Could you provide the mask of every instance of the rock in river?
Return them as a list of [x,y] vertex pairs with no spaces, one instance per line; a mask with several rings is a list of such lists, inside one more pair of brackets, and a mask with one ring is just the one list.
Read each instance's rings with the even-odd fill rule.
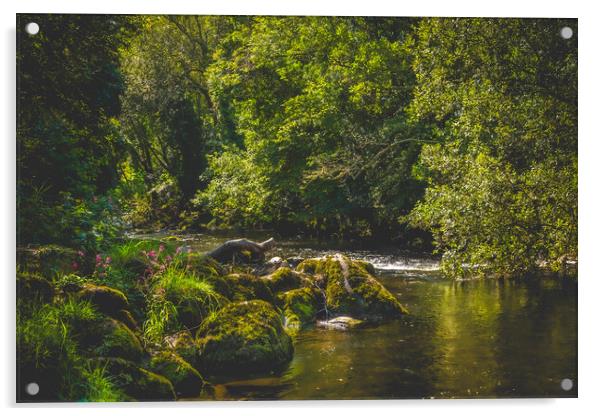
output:
[[398,318],[408,312],[386,288],[371,274],[365,263],[351,260],[340,254],[318,259],[309,259],[304,261],[297,266],[297,271],[313,274],[317,285],[324,290],[326,298],[325,309],[327,316],[346,315],[358,319],[373,321],[380,321]]
[[280,368],[292,359],[293,351],[292,340],[283,327],[282,318],[275,308],[267,302],[260,300],[254,300],[229,304],[203,322],[197,334],[199,341],[199,362],[201,371],[205,374],[246,374],[254,372],[267,372]]

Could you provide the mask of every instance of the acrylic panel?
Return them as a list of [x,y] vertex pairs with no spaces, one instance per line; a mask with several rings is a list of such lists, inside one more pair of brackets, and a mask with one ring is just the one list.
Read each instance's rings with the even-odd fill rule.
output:
[[75,402],[221,400],[532,398],[577,397],[577,19],[501,18],[19,14],[17,18],[17,402]]

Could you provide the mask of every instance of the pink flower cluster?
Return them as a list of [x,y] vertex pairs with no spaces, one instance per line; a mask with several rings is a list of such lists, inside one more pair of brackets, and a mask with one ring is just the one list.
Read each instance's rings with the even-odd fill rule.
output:
[[161,244],[157,251],[153,250],[147,251],[142,251],[142,254],[148,259],[149,265],[145,272],[143,279],[147,279],[158,273],[163,271],[177,258],[186,253],[190,253],[192,249],[181,247],[177,248],[174,256],[167,254],[165,245]]
[[95,258],[95,270],[94,274],[102,278],[106,277],[108,270],[109,272],[111,261],[111,256],[106,256],[103,260],[103,257],[99,254],[97,254]]
[[[73,271],[77,271],[79,268],[79,264],[77,261],[73,261],[71,265]],[[83,261],[85,254],[82,250],[79,250],[77,253],[78,257]]]

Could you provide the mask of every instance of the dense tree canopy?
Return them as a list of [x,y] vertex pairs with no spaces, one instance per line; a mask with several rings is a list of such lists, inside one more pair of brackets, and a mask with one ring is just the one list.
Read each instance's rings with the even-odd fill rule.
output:
[[[19,236],[20,244],[58,242],[74,246],[95,245],[122,226],[149,227],[273,227],[283,233],[307,233],[324,237],[381,239],[411,246],[418,235],[430,237],[443,257],[445,270],[455,276],[469,270],[514,275],[546,263],[556,268],[577,255],[577,21],[556,19],[497,19],[310,17],[149,16],[140,17],[56,15],[36,17],[42,29],[35,37],[18,31],[18,169]],[[575,36],[566,40],[558,33],[563,26],[572,26]]]
[[421,22],[416,31],[414,69],[418,79],[411,111],[416,121],[433,120],[437,128],[433,131],[439,143],[422,147],[421,163],[428,186],[424,200],[418,203],[410,217],[414,223],[432,230],[450,273],[461,273],[463,264],[477,265],[482,269],[508,274],[527,271],[542,261],[550,261],[556,268],[568,257],[577,257],[577,53],[575,38],[567,40],[558,35],[559,28],[568,25],[575,27],[576,21],[495,19],[429,19]]

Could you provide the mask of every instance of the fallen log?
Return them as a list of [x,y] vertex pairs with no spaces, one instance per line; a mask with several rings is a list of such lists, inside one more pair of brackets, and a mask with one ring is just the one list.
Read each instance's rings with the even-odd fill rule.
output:
[[206,254],[221,263],[252,263],[262,261],[265,259],[265,253],[275,246],[275,240],[271,238],[263,242],[259,243],[244,239],[229,240],[220,246]]

